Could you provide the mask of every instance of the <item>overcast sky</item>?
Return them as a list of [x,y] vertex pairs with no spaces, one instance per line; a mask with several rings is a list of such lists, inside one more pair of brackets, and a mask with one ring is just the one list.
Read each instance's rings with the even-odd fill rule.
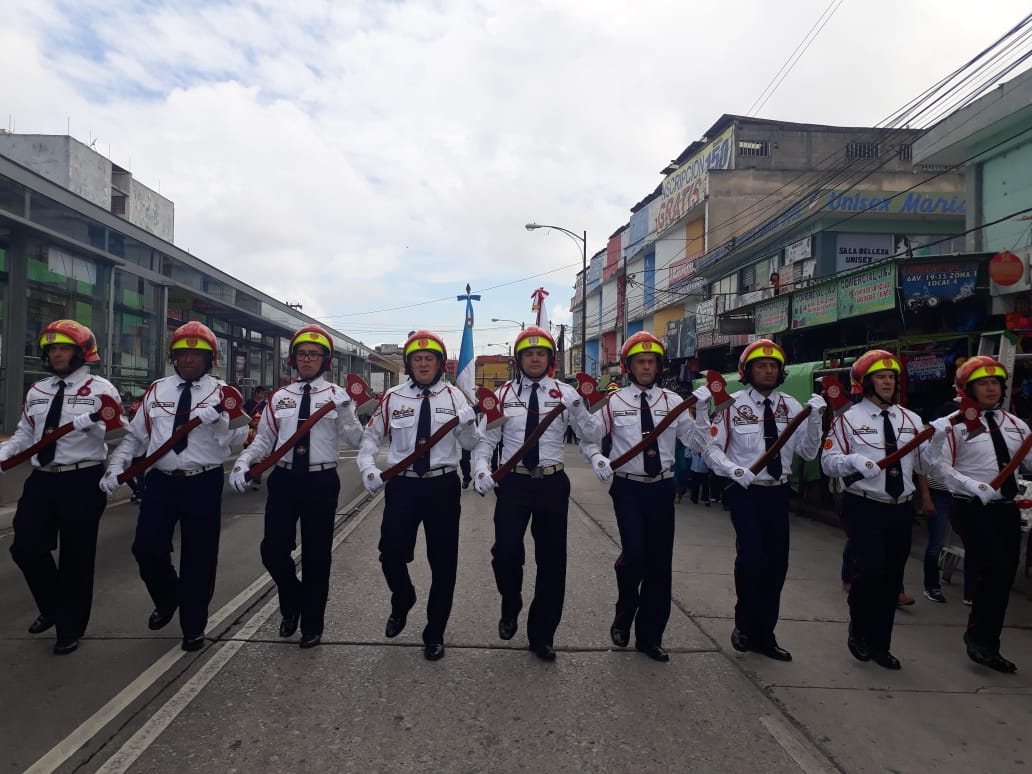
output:
[[[443,332],[453,347],[459,339],[464,309],[455,299],[467,282],[484,297],[476,307],[477,353],[499,353],[514,336],[513,325],[490,323],[490,317],[530,320],[531,291],[544,285],[553,322],[567,322],[580,247],[561,233],[523,230],[530,220],[588,232],[589,259],[630,216],[629,209],[661,181],[660,170],[725,113],[745,113],[829,4],[829,0],[741,0],[737,3],[637,0],[483,0],[227,2],[82,0],[5,0],[0,45],[5,61],[0,89],[8,131],[72,135],[94,147],[175,202],[175,243],[195,255],[369,344],[401,341],[410,329],[423,326]],[[1028,12],[1028,0],[846,0],[758,115],[774,120],[873,126],[1004,33]]]

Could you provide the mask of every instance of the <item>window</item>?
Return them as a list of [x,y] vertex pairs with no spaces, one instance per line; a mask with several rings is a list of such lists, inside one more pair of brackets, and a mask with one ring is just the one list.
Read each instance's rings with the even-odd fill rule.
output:
[[898,149],[899,155],[899,159],[902,161],[912,161],[912,146],[909,144],[900,144]]
[[738,156],[765,157],[769,156],[769,145],[768,141],[752,141],[742,140],[738,142]]
[[846,144],[846,157],[848,160],[861,159],[869,159],[878,158],[880,154],[879,143],[865,143],[855,142]]

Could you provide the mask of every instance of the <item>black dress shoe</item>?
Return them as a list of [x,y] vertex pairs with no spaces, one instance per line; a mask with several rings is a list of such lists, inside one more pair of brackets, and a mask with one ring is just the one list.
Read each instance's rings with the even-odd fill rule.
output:
[[469,488],[472,479],[470,478],[463,478],[462,483],[462,489],[466,489]]
[[629,643],[629,630],[618,626],[616,622],[614,622],[611,627],[610,632],[611,639],[614,645],[621,648],[626,647]]
[[194,652],[204,648],[205,639],[203,634],[199,635],[191,636],[184,636],[181,647],[183,651]]
[[792,662],[792,656],[790,652],[778,645],[776,640],[764,646],[752,648],[754,651],[774,660],[785,662]]
[[869,662],[871,658],[866,640],[852,636],[847,637],[847,647],[854,658],[861,662]]
[[51,628],[54,624],[53,620],[48,616],[40,614],[27,629],[30,634],[39,634],[44,632]]
[[660,662],[669,662],[670,658],[668,653],[660,645],[645,645],[640,643],[636,643],[635,648],[646,655],[651,659]]
[[501,618],[498,623],[498,631],[499,637],[503,640],[511,640],[517,631],[518,626],[517,619],[513,618],[511,619]]
[[407,610],[405,612],[398,614],[392,612],[387,621],[385,629],[385,636],[388,638],[394,638],[404,630],[407,622]]
[[444,643],[429,643],[424,646],[424,656],[426,660],[433,661],[437,661],[444,657],[445,651]]
[[998,653],[991,655],[989,660],[984,663],[984,665],[999,672],[1007,674],[1011,674],[1017,672],[1017,665],[1003,657]]
[[291,637],[297,630],[299,624],[300,614],[300,610],[283,615],[279,629],[279,636],[285,638]]
[[171,620],[175,614],[178,606],[174,606],[166,610],[155,609],[148,618],[148,628],[151,630],[159,630],[166,626]]
[[734,649],[740,652],[746,652],[750,650],[750,641],[748,635],[743,634],[736,626],[731,633],[731,644]]
[[314,634],[308,635],[302,634],[299,644],[300,648],[307,649],[318,646],[321,642],[321,634]]
[[553,647],[548,644],[541,644],[535,645],[531,644],[530,648],[540,660],[551,662],[556,661],[556,653]]
[[901,670],[901,662],[890,653],[888,651],[876,655],[872,654],[871,659],[878,665],[890,670]]
[[53,648],[53,653],[56,655],[65,655],[74,652],[79,646],[79,638],[63,640],[57,641]]

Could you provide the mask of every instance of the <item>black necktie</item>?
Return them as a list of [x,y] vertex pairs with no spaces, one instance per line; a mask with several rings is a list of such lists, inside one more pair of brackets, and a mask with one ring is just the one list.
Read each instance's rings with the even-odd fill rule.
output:
[[[643,458],[645,475],[652,477],[658,476],[661,472],[662,468],[658,444],[654,438],[643,450]],[[642,391],[640,395],[640,415],[641,431],[643,437],[652,432],[655,427],[646,392]]]
[[[422,391],[422,400],[419,414],[416,444],[417,448],[427,443],[431,433],[431,411],[430,400],[431,392],[428,388]],[[413,463],[413,471],[420,475],[426,474],[430,468],[430,451]]]
[[[180,398],[178,402],[172,430],[174,434],[176,430],[187,423],[190,419],[191,407],[191,392],[193,380],[187,380],[179,385],[181,392]],[[177,454],[181,454],[188,447],[188,438],[184,437],[174,445],[173,449]]]
[[[44,424],[43,437],[57,429],[60,423],[66,384],[62,379],[58,384],[58,389],[51,402]],[[41,449],[36,455],[40,466],[46,466],[52,462],[56,453],[56,442]]]
[[[539,424],[539,408],[538,393],[539,383],[533,383],[531,394],[528,404],[524,440],[528,439]],[[527,451],[524,456],[522,461],[524,466],[528,468],[536,468],[539,464],[539,447],[536,442]]]
[[[772,401],[767,397],[764,401],[764,435],[765,449],[770,449],[779,436],[772,407]],[[783,473],[783,468],[780,451],[767,462],[766,469],[769,475],[776,481],[780,481]]]
[[[993,445],[998,466],[1001,471],[1012,459],[999,427],[995,420],[995,412],[986,410],[985,415]],[[1010,475],[1001,486],[1000,491],[1004,499],[1014,499],[1018,493],[1018,488],[1014,475]]]
[[[294,475],[303,475],[309,472],[310,433],[306,432],[297,442],[294,447],[291,470]],[[311,384],[305,384],[299,410],[297,423],[298,427],[310,416],[310,400]]]
[[[885,490],[890,497],[897,498],[903,494],[904,485],[901,462],[897,461],[885,468],[886,479]],[[884,450],[887,457],[897,451],[897,441],[888,410],[882,410],[881,414],[883,418],[883,432],[885,446]]]

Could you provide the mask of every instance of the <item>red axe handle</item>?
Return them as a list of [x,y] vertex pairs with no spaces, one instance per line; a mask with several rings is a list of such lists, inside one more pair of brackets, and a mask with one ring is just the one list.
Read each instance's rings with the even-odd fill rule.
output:
[[519,463],[528,450],[538,441],[548,427],[564,410],[565,406],[561,403],[549,411],[539,422],[530,435],[508,461],[501,465],[491,475],[495,482],[499,481],[511,472]]
[[386,481],[395,476],[411,466],[415,462],[429,453],[433,447],[459,424],[459,417],[453,417],[432,434],[422,446],[418,446],[414,451],[396,464],[384,471],[381,475],[381,480]]
[[[21,452],[0,463],[0,469],[6,471],[29,459],[42,449],[56,442],[74,429],[74,424],[70,422],[57,428],[29,447]],[[104,421],[108,435],[123,428],[120,420],[121,412],[121,407],[115,399],[108,395],[101,395],[101,408],[89,415],[94,422]]]
[[253,480],[275,464],[321,419],[337,407],[333,401],[328,401],[316,411],[316,412],[304,420],[295,432],[265,458],[251,466],[245,474],[246,480]]
[[1032,449],[1032,435],[1028,435],[1022,442],[1010,461],[989,484],[992,488],[998,490],[1008,478],[1014,474],[1024,459]]

